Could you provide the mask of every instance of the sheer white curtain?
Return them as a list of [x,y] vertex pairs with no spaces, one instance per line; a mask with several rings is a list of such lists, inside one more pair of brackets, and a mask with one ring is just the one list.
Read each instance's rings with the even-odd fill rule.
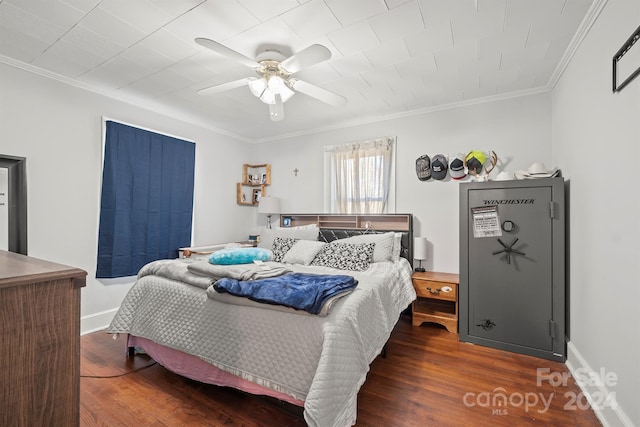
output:
[[386,137],[377,139],[344,144],[337,146],[325,147],[325,151],[330,157],[330,204],[332,212],[349,214],[358,213],[384,213],[387,206],[391,183],[392,166],[395,138]]

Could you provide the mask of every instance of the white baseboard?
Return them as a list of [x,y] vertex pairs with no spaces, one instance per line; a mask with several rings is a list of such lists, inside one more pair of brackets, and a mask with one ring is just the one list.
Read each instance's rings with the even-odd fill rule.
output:
[[[604,427],[634,427],[631,421],[615,399],[615,393],[607,389],[606,384],[606,377],[609,373],[603,371],[597,372],[592,369],[571,341],[567,346],[567,356],[566,365],[593,409],[597,417]],[[588,379],[596,379],[604,381],[593,381]]]
[[109,325],[116,313],[119,308],[114,308],[114,309],[105,311],[87,316],[81,317],[81,335],[84,335],[106,329]]

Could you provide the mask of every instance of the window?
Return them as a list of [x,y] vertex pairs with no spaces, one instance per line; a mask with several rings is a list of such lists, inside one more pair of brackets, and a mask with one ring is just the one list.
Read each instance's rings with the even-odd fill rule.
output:
[[111,278],[135,275],[144,264],[158,259],[177,258],[179,247],[191,246],[195,152],[195,143],[106,120],[106,128],[98,242],[97,278]]
[[350,214],[357,213],[382,213],[392,211],[395,207],[393,201],[395,197],[394,186],[395,169],[393,163],[395,147],[395,138],[382,138],[378,139],[351,143],[338,146],[325,147],[325,170],[327,175],[325,193],[325,204],[329,206],[329,212]]

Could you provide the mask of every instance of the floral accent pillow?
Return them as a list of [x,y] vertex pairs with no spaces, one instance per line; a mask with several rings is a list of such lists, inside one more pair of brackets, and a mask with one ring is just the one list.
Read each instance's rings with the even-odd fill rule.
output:
[[272,246],[272,250],[273,256],[272,261],[277,262],[281,262],[286,254],[294,245],[298,239],[289,237],[275,237]]
[[364,243],[360,244],[346,243],[341,243],[337,240],[324,246],[311,263],[311,265],[331,267],[342,270],[348,270],[359,271],[366,270],[369,266],[372,259],[375,243]]

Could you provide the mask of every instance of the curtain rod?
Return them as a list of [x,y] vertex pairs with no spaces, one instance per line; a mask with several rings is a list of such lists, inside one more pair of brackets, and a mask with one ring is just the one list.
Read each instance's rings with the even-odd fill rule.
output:
[[120,120],[113,119],[106,116],[102,116],[103,128],[105,128],[106,121],[110,121],[128,126],[147,131],[162,135],[192,143],[196,143],[195,141],[179,136],[174,135],[156,130],[133,124]]
[[397,137],[384,136],[386,137],[375,138],[364,140],[357,141],[334,145],[326,146],[323,147],[325,152],[326,151],[331,151],[337,148],[346,147],[351,146],[349,145],[361,144],[379,141],[383,141],[385,140],[388,142],[394,142],[396,138]]

